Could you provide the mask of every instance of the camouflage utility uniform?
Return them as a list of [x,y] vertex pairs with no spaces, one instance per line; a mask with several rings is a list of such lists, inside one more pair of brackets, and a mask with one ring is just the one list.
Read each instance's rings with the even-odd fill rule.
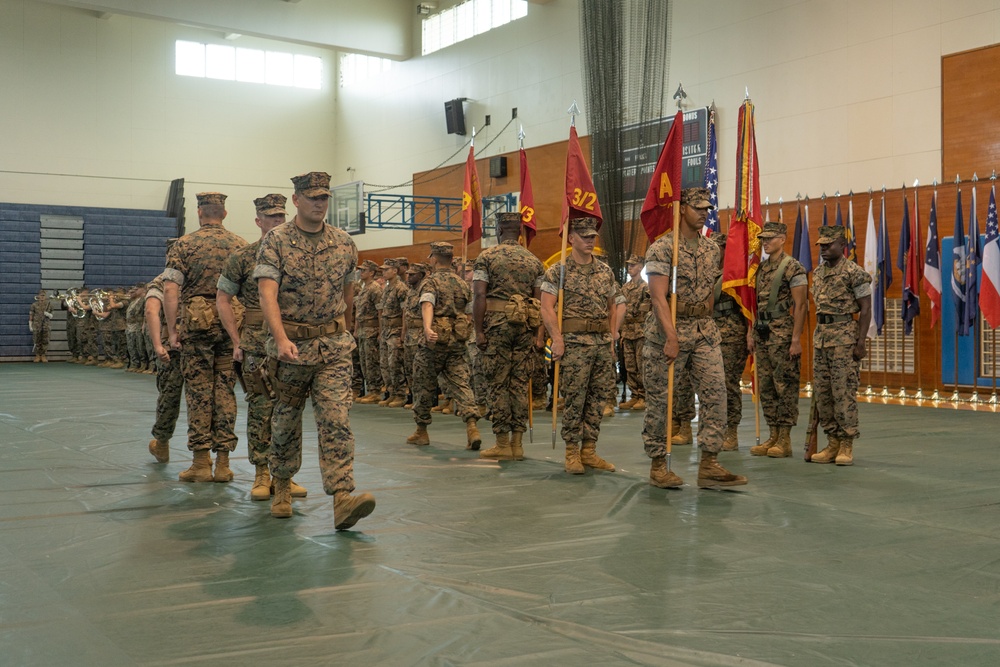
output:
[[151,433],[157,441],[166,442],[173,436],[179,414],[184,384],[184,377],[181,370],[180,351],[170,350],[166,324],[162,310],[162,304],[164,300],[163,285],[163,278],[161,274],[148,284],[144,303],[155,299],[157,308],[161,309],[161,325],[159,331],[146,331],[149,336],[159,336],[162,345],[169,351],[169,363],[165,363],[154,355],[156,366],[156,383],[158,394],[156,406],[155,420]]
[[126,324],[126,343],[128,355],[128,370],[142,370],[147,367],[149,360],[146,353],[146,347],[143,335],[143,323],[145,298],[134,298],[129,304],[125,314]]
[[838,445],[833,453],[843,445],[852,445],[852,441],[860,436],[856,396],[859,382],[859,362],[853,358],[853,351],[858,340],[858,322],[853,316],[861,311],[860,300],[872,297],[871,276],[854,262],[844,259],[832,267],[824,263],[814,271],[812,294],[817,312],[817,321],[813,337],[814,353],[814,373],[813,384],[820,425],[829,438]]
[[32,333],[35,359],[37,362],[46,356],[48,347],[50,335],[50,321],[52,314],[47,295],[40,299],[36,298],[29,309],[29,322]]
[[[676,379],[683,374],[699,397],[701,412],[698,437],[699,446],[704,452],[716,453],[721,450],[724,426],[726,421],[727,399],[720,333],[712,316],[711,306],[715,284],[721,274],[719,247],[707,238],[699,237],[691,240],[680,239],[677,276],[677,315],[676,328],[680,355],[674,361]],[[669,365],[663,351],[667,336],[653,312],[646,317],[643,356],[647,403],[642,434],[645,451],[650,458],[665,457],[666,415]],[[667,234],[652,244],[646,253],[646,270],[648,275],[671,276],[673,237]]]
[[[388,389],[390,399],[406,398],[406,381],[403,367],[402,326],[402,309],[408,290],[406,283],[397,276],[387,283],[383,289],[380,304],[380,328],[381,342],[384,352],[381,358],[382,375]],[[395,260],[386,260],[386,266],[396,267]]]
[[[216,286],[224,264],[229,256],[246,245],[246,241],[218,224],[205,224],[199,229],[178,239],[168,251],[164,280],[179,285],[179,332],[181,344],[181,366],[184,377],[188,420],[188,448],[192,451],[206,450],[232,452],[238,443],[234,430],[236,416],[236,406],[234,390],[235,374],[232,364],[232,343],[219,321],[215,303]],[[194,313],[202,314],[197,320],[192,319]]]
[[626,283],[621,289],[626,301],[626,313],[621,335],[627,381],[633,403],[620,406],[630,408],[639,400],[645,400],[645,388],[643,376],[642,350],[644,343],[643,328],[646,316],[650,311],[650,304],[648,286],[645,280],[640,276]]
[[217,289],[239,300],[245,310],[238,330],[240,347],[243,352],[242,370],[248,403],[247,424],[248,456],[250,463],[256,466],[267,465],[271,439],[271,422],[274,402],[266,369],[267,357],[265,346],[267,336],[260,304],[257,282],[252,276],[261,242],[259,240],[241,248],[227,259],[217,283]]
[[270,471],[273,478],[290,479],[299,471],[302,461],[302,418],[306,397],[310,395],[318,432],[319,462],[324,490],[330,496],[340,491],[351,492],[355,489],[353,466],[355,441],[350,426],[348,413],[353,401],[351,352],[354,346],[353,338],[346,328],[344,289],[355,280],[354,271],[357,261],[357,247],[345,231],[329,226],[314,234],[303,232],[294,219],[274,229],[263,239],[253,274],[254,279],[268,278],[278,282],[277,300],[286,334],[298,349],[298,359],[293,362],[279,361],[273,337],[267,340],[267,352],[275,369],[272,380],[276,398],[273,411]]
[[486,298],[483,330],[487,347],[480,354],[492,412],[492,427],[495,434],[515,433],[517,438],[527,430],[529,405],[528,400],[528,384],[534,364],[532,351],[540,322],[539,306],[534,293],[545,273],[542,263],[531,252],[514,241],[508,239],[495,246],[482,251],[475,262],[473,280],[486,283]]
[[382,294],[382,287],[376,280],[372,280],[366,285],[360,286],[355,298],[357,342],[359,353],[362,373],[365,383],[366,395],[379,394],[383,383],[379,357],[379,312],[377,307],[381,300]]

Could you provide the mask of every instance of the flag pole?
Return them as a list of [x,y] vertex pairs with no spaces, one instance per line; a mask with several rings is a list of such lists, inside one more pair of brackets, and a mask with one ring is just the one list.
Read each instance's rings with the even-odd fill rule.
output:
[[[954,349],[954,388],[951,400],[952,404],[957,404],[961,399],[959,391],[958,376],[958,347],[959,343],[958,326],[957,320],[956,325]],[[955,182],[957,186],[957,194],[960,200],[961,195],[960,178],[959,174],[956,174]],[[961,317],[960,313],[957,317]],[[954,266],[952,270],[954,273]],[[953,254],[954,256],[954,247]]]
[[[997,386],[997,329],[991,326],[990,328],[991,338],[991,350],[993,383],[992,392],[989,404],[995,407],[998,403]],[[994,168],[991,178],[991,192],[995,194],[996,171]]]
[[[980,373],[981,329],[977,322],[973,322],[972,325],[973,342],[974,346],[973,355],[973,373],[972,377],[973,391],[968,401],[974,405],[980,403],[978,388],[978,381]],[[976,205],[976,186],[979,179],[975,171],[972,179],[973,183],[972,212],[970,215],[969,239],[968,243],[975,243],[978,249],[979,240],[977,235],[974,239],[974,233],[972,227],[972,220],[977,219],[977,228],[976,232],[978,232],[978,217],[975,209]],[[981,319],[981,315],[977,307],[977,319]],[[967,293],[966,299],[969,300],[969,294]]]
[[[921,400],[925,398],[922,390],[922,385],[919,336],[919,311],[914,318],[914,322],[911,329],[914,339],[913,354],[916,374],[917,390],[913,397],[915,400]],[[916,270],[920,270],[920,252],[919,233],[920,229],[919,222],[918,181],[914,181],[914,223],[912,226],[916,233],[916,237],[910,241],[916,243],[918,266]],[[918,285],[918,298],[919,296],[919,283]]]
[[[864,393],[866,397],[871,398],[874,394],[872,384],[872,355],[868,354],[863,361],[863,363],[867,368],[867,378],[866,389]],[[873,189],[869,187],[870,207],[869,212],[871,210],[873,199]],[[868,244],[867,233],[867,226],[866,229],[866,253]],[[874,310],[874,294],[873,299],[872,307]],[[874,336],[877,338],[877,329]],[[868,331],[872,331],[871,327]],[[875,341],[875,345],[877,345],[877,341]]]
[[[906,399],[905,382],[907,337],[904,321],[901,349],[901,359],[899,381],[900,388],[896,398],[900,399]],[[904,255],[901,295],[906,289],[906,278],[908,263],[908,258]],[[902,188],[904,206],[904,210],[907,205],[905,189],[907,189],[904,182]],[[905,303],[901,297],[901,317],[905,317]],[[910,244],[915,242],[910,233]],[[901,252],[901,248],[896,250]]]
[[[940,395],[938,379],[940,373],[934,372],[934,390],[931,397],[932,401],[936,402],[940,400]],[[935,225],[936,225],[937,179],[934,179],[932,183],[934,188],[932,195],[932,209],[935,215]],[[940,329],[943,328],[939,325],[935,330],[934,341],[934,350],[938,352],[941,348]],[[937,249],[938,261],[939,266],[941,264],[940,251]],[[933,302],[931,307],[932,316],[931,320],[933,324]],[[936,232],[939,239],[941,233]]]
[[[529,375],[527,390],[529,443],[533,443],[533,378]],[[528,244],[523,217],[521,217],[519,240],[526,249]],[[520,125],[518,135],[519,151],[523,150],[524,137],[526,136],[522,125]],[[519,201],[519,216],[521,214]]]
[[[671,323],[676,333],[677,293],[677,264],[679,255],[680,199],[673,202],[673,226],[672,235],[673,247],[672,252],[670,313]],[[675,361],[671,360],[668,365],[668,385],[666,413],[666,471],[671,472],[674,391],[675,385]]]
[[[560,278],[557,305],[557,317],[558,327],[561,335],[563,326],[564,293],[566,266],[566,255],[569,230],[568,207],[567,210],[567,217],[563,222],[560,256]],[[560,360],[554,360],[552,404],[552,448],[555,450],[557,426],[558,404],[559,395],[558,391],[559,385]],[[569,110],[571,117],[571,128],[575,126],[575,120],[579,109],[575,100]]]

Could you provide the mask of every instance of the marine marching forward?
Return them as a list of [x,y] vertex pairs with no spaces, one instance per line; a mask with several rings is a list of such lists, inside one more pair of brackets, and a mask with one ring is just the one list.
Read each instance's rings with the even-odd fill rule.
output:
[[[671,446],[697,443],[701,453],[696,479],[699,488],[728,488],[749,483],[720,464],[720,452],[737,451],[742,402],[740,381],[749,352],[754,353],[761,377],[760,398],[771,437],[749,453],[778,459],[791,456],[790,430],[797,424],[801,336],[809,294],[803,266],[783,253],[785,225],[768,222],[760,234],[770,258],[761,264],[755,287],[760,315],[753,328],[720,286],[725,234],[707,238],[700,233],[711,204],[705,188],[689,188],[681,193],[676,290],[676,325],[669,306],[674,249],[671,235],[662,236],[641,256],[628,257],[629,282],[620,288],[610,268],[594,256],[599,221],[586,217],[569,219],[564,278],[558,265],[547,269],[520,241],[523,230],[519,212],[498,215],[498,242],[467,265],[455,262],[453,245],[434,241],[425,264],[397,258],[358,263],[358,250],[348,233],[327,224],[330,176],[322,171],[292,177],[294,217],[286,221],[286,197],[271,193],[254,200],[261,237],[251,245],[224,228],[226,194],[198,193],[199,229],[178,239],[169,248],[163,274],[120,300],[124,337],[113,345],[130,351],[148,347],[137,334],[147,332],[157,375],[158,399],[149,450],[158,463],[167,463],[183,390],[187,406],[190,467],[179,474],[180,481],[228,483],[234,478],[228,459],[237,446],[235,382],[242,384],[248,406],[248,457],[255,470],[251,500],[271,500],[270,511],[275,518],[293,517],[292,499],[308,495],[293,479],[302,464],[304,406],[311,399],[317,427],[319,463],[324,493],[333,497],[334,528],[346,530],[374,512],[375,498],[354,488],[354,439],[348,415],[353,402],[411,409],[416,428],[405,442],[419,448],[431,444],[433,413],[456,415],[466,426],[466,447],[485,460],[522,461],[531,410],[544,404],[549,366],[540,353],[548,338],[552,361],[559,361],[562,414],[565,471],[573,475],[617,469],[598,454],[601,424],[617,393],[614,347],[621,337],[630,396],[617,407],[644,411],[641,439],[650,463],[650,485],[675,489],[685,482],[667,466],[667,419],[673,419]],[[816,307],[814,390],[816,415],[829,443],[811,461],[850,466],[859,432],[856,393],[871,309],[871,276],[843,255],[846,240],[840,227],[822,227],[818,243],[824,263],[815,271],[811,291]],[[49,298],[41,292],[31,310],[30,326],[36,337],[36,361],[44,360]],[[83,361],[92,355],[91,326],[76,326],[75,333]],[[674,412],[668,416],[668,368],[676,370]],[[491,420],[492,446],[483,449],[479,421]],[[88,298],[66,298],[69,310],[90,310]],[[696,395],[700,417],[697,438],[690,430]]]

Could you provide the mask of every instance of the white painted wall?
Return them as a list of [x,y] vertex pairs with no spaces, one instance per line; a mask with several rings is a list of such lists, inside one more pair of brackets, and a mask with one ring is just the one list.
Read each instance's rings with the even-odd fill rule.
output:
[[[0,201],[163,209],[171,179],[185,177],[188,231],[197,227],[195,193],[214,189],[229,194],[227,226],[250,240],[257,237],[252,199],[270,191],[292,195],[291,176],[310,170],[331,171],[335,129],[334,58],[331,51],[243,37],[235,42],[223,42],[221,34],[166,23],[115,15],[105,21],[86,11],[24,0],[0,0],[0,82],[4,139],[0,144]],[[316,55],[323,59],[327,79],[320,91],[175,76],[174,45],[176,38]]]
[[[430,170],[461,148],[468,137],[446,134],[444,101],[460,97],[471,98],[466,107],[466,125],[477,127],[476,151],[495,139],[485,156],[516,150],[518,125],[523,123],[528,147],[567,139],[570,120],[565,112],[575,98],[584,108],[579,33],[579,3],[575,0],[556,0],[547,4],[530,4],[528,16],[430,55],[393,64],[392,71],[363,86],[338,89],[334,182],[343,183],[357,178],[373,184],[398,184],[411,180],[413,172]],[[362,249],[411,244],[410,232],[371,232],[355,238]],[[518,108],[518,119],[498,138],[498,131],[510,120],[512,107]],[[579,117],[577,125],[579,134],[587,134],[586,117]],[[463,163],[468,149],[462,150],[448,164]],[[482,128],[486,113],[492,116],[490,127]],[[346,171],[348,166],[356,170],[354,177]],[[488,178],[480,174],[485,189]],[[421,50],[417,37],[414,51]],[[412,193],[408,187],[397,192]]]
[[720,201],[724,206],[733,203],[737,114],[747,86],[756,109],[762,193],[775,203],[779,196],[793,202],[797,192],[815,199],[822,194],[875,189],[941,180],[941,56],[1000,42],[1000,0],[675,0],[671,91],[682,81],[693,106],[715,103],[719,109]]

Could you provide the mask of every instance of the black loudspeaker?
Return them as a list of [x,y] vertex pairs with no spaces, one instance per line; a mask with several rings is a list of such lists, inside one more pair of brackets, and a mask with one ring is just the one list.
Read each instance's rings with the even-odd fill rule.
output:
[[504,156],[497,156],[490,158],[489,169],[491,178],[505,178],[507,175],[507,158]]
[[444,103],[445,109],[447,132],[449,134],[456,134],[464,136],[466,132],[463,103],[464,98],[457,99],[448,101]]

